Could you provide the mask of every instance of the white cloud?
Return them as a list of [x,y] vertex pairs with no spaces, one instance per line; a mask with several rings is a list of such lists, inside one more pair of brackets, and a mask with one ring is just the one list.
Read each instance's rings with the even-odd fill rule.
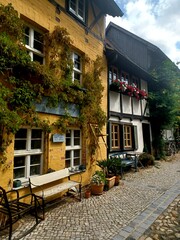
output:
[[180,50],[177,46],[177,44],[180,40],[180,0],[125,0],[115,0],[124,13],[124,16],[120,18],[107,16],[107,24],[111,21],[125,29],[150,42],[158,47],[174,62],[180,61]]

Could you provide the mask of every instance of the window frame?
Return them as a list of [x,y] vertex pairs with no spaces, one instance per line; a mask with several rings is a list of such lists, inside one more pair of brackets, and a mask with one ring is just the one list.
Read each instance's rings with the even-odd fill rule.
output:
[[[71,4],[72,0],[68,0],[67,3],[68,12],[79,21],[83,23],[87,22],[86,21],[86,2],[85,0],[75,0],[75,11],[71,6]],[[83,18],[79,13],[79,3],[82,1],[83,5]]]
[[[26,40],[24,40],[25,42],[25,46],[28,51],[31,58],[31,61],[35,61],[39,62],[39,63],[44,65],[45,63],[44,45],[44,41],[43,32],[35,27],[30,25],[26,23],[25,24],[25,29],[28,28],[29,28],[29,35],[24,32],[24,36],[29,38],[29,44],[26,44]],[[41,42],[37,40],[36,41],[42,44],[42,48],[43,50],[41,51],[34,47],[35,38],[34,33],[36,32],[41,35],[42,39],[42,42]],[[42,64],[40,61],[34,60],[34,55],[36,55],[42,58]]]
[[[73,83],[77,81],[77,82],[81,84],[82,82],[82,55],[76,52],[73,52],[72,54],[73,68],[72,77],[72,81]],[[80,59],[79,63],[80,67],[78,68],[75,67],[75,61],[76,63],[75,55],[79,57]],[[79,74],[80,78],[79,80],[75,78],[75,74]]]
[[130,77],[129,73],[125,72],[126,71],[121,71],[121,80],[127,83],[128,84],[130,84]]
[[[65,146],[66,144],[65,149],[65,166],[70,169],[77,168],[79,169],[80,164],[81,166],[82,160],[82,134],[80,129],[76,128],[70,128],[72,129],[67,129],[65,137],[66,141]],[[75,160],[74,162],[74,151],[75,151],[78,150],[79,152],[79,164],[77,165],[74,164]],[[79,131],[79,145],[75,145],[74,143],[75,137],[75,131]],[[71,166],[67,166],[66,161],[67,161],[66,154],[67,151],[70,151],[70,159],[68,157],[68,160],[70,160],[70,165]],[[70,132],[70,145],[67,145],[67,132]]]
[[109,69],[109,83],[110,85],[113,81],[118,79],[119,77],[118,68],[117,68],[113,66],[112,65]]
[[[111,148],[112,150],[116,150],[120,149],[120,125],[115,123],[112,123],[111,126]],[[117,128],[117,130],[114,129]]]
[[[16,134],[14,137],[14,158],[13,165],[14,163],[13,170],[13,174],[16,169],[20,169],[24,167],[24,177],[18,177],[16,179],[14,175],[13,178],[14,180],[18,179],[22,181],[22,182],[27,181],[27,179],[31,176],[40,175],[42,174],[43,162],[43,158],[44,140],[44,134],[42,130],[43,129],[35,128],[22,128],[20,129],[25,129],[27,132],[27,134],[25,138],[16,137]],[[26,141],[26,145],[25,149],[21,149],[15,150],[15,141],[19,141],[17,140],[22,140]],[[31,146],[32,140],[41,140],[41,147],[36,149],[33,149]],[[24,157],[24,165],[15,167],[15,158],[19,158],[17,157]],[[32,166],[36,166],[39,165],[40,167],[40,169],[39,174],[30,175],[31,168]],[[39,138],[32,138],[32,130],[41,130],[41,137]],[[40,161],[41,162],[32,164],[30,161],[31,161],[31,156],[35,156],[38,155],[40,156]]]
[[133,142],[132,129],[132,125],[124,125],[123,128],[123,135],[124,149],[132,149],[133,147]]

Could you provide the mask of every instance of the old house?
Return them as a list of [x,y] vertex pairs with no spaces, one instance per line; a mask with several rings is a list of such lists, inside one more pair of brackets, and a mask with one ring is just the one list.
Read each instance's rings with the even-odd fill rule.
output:
[[[11,100],[7,105],[17,113],[17,104],[15,96],[19,96],[19,110],[24,111],[22,103],[27,104],[26,99],[31,99],[30,102],[34,102],[36,117],[32,117],[31,113],[27,110],[26,114],[18,121],[23,120],[18,131],[7,131],[5,119],[0,122],[2,130],[0,136],[3,141],[0,141],[2,145],[8,135],[7,145],[5,151],[5,156],[1,152],[0,179],[0,185],[6,189],[12,189],[14,180],[21,180],[21,185],[20,190],[24,191],[24,186],[30,176],[41,175],[52,170],[58,170],[66,168],[70,169],[74,178],[78,178],[77,173],[83,169],[82,175],[82,183],[87,184],[93,171],[92,167],[94,159],[106,158],[107,151],[104,143],[97,148],[93,146],[96,142],[94,134],[94,125],[98,124],[98,114],[102,114],[99,119],[104,119],[104,123],[100,122],[102,134],[106,134],[106,128],[105,123],[107,112],[107,100],[106,96],[107,90],[107,69],[103,68],[101,72],[97,63],[97,55],[101,60],[102,66],[106,66],[106,60],[104,53],[105,17],[106,13],[112,16],[121,16],[122,12],[113,0],[104,1],[98,0],[87,1],[83,0],[20,0],[2,0],[1,4],[5,6],[11,3],[24,25],[24,46],[30,57],[31,61],[40,63],[38,64],[35,71],[32,67],[25,69],[24,66],[29,60],[25,58],[18,66],[12,62],[5,65],[6,69],[1,66],[1,83],[9,79],[9,75],[4,73],[10,72],[10,75],[21,80],[19,84],[24,90],[22,82],[32,89],[36,90],[36,95],[35,99],[30,89],[28,95],[31,98],[26,97],[22,98],[27,92],[22,91],[19,95],[14,94]],[[136,115],[140,114],[139,119],[139,125],[145,108],[145,102],[141,101],[133,104],[142,103]],[[51,70],[51,74],[42,73],[42,64]],[[12,130],[12,126],[16,127],[17,121],[12,116],[10,130]],[[90,111],[91,105],[96,107],[99,103],[99,108],[94,110],[97,115]],[[46,104],[49,97],[54,98],[50,105]],[[18,89],[16,80],[16,84],[11,82],[13,89]],[[60,85],[64,81],[70,79],[69,84]],[[66,46],[61,48],[56,47],[62,42]],[[98,103],[94,103],[95,96],[99,98]],[[33,71],[39,72],[40,80]],[[51,86],[49,79],[55,79]],[[34,86],[29,85],[26,80],[30,81]],[[91,112],[94,118],[89,118]],[[57,62],[61,55],[61,61]],[[144,82],[143,89],[147,85]],[[61,93],[63,88],[65,95]],[[147,119],[144,124],[148,125]],[[2,86],[7,87],[8,83]],[[98,91],[102,92],[98,96]],[[36,96],[40,94],[40,99]],[[93,76],[98,78],[94,80]]]
[[108,65],[108,85],[109,89],[108,100],[108,135],[109,133],[108,142],[109,146],[108,153],[133,151],[140,152],[146,151],[151,152],[151,126],[149,118],[149,111],[147,99],[148,99],[148,84],[151,78],[149,71],[149,67],[151,63],[151,57],[152,45],[144,40],[120,27],[112,23],[110,23],[107,28],[106,33],[106,53]]

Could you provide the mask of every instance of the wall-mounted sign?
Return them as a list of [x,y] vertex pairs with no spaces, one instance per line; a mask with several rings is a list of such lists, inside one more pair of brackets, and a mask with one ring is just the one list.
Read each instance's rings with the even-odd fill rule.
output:
[[58,134],[54,134],[52,138],[53,142],[56,143],[61,142],[65,142],[65,135]]

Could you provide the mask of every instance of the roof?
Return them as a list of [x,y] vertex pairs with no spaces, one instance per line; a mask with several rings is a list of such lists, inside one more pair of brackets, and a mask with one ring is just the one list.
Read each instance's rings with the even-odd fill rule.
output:
[[114,0],[95,0],[96,5],[103,11],[103,13],[110,15],[114,17],[122,17],[123,15],[123,13],[119,7],[115,2]]
[[142,69],[146,72],[149,73],[152,68],[153,68],[154,64],[157,64],[157,60],[159,62],[170,59],[158,48],[158,47],[147,41],[130,32],[115,24],[111,22],[108,26],[106,30],[106,42],[108,39],[108,42],[116,52],[122,56],[127,59],[135,65]]

